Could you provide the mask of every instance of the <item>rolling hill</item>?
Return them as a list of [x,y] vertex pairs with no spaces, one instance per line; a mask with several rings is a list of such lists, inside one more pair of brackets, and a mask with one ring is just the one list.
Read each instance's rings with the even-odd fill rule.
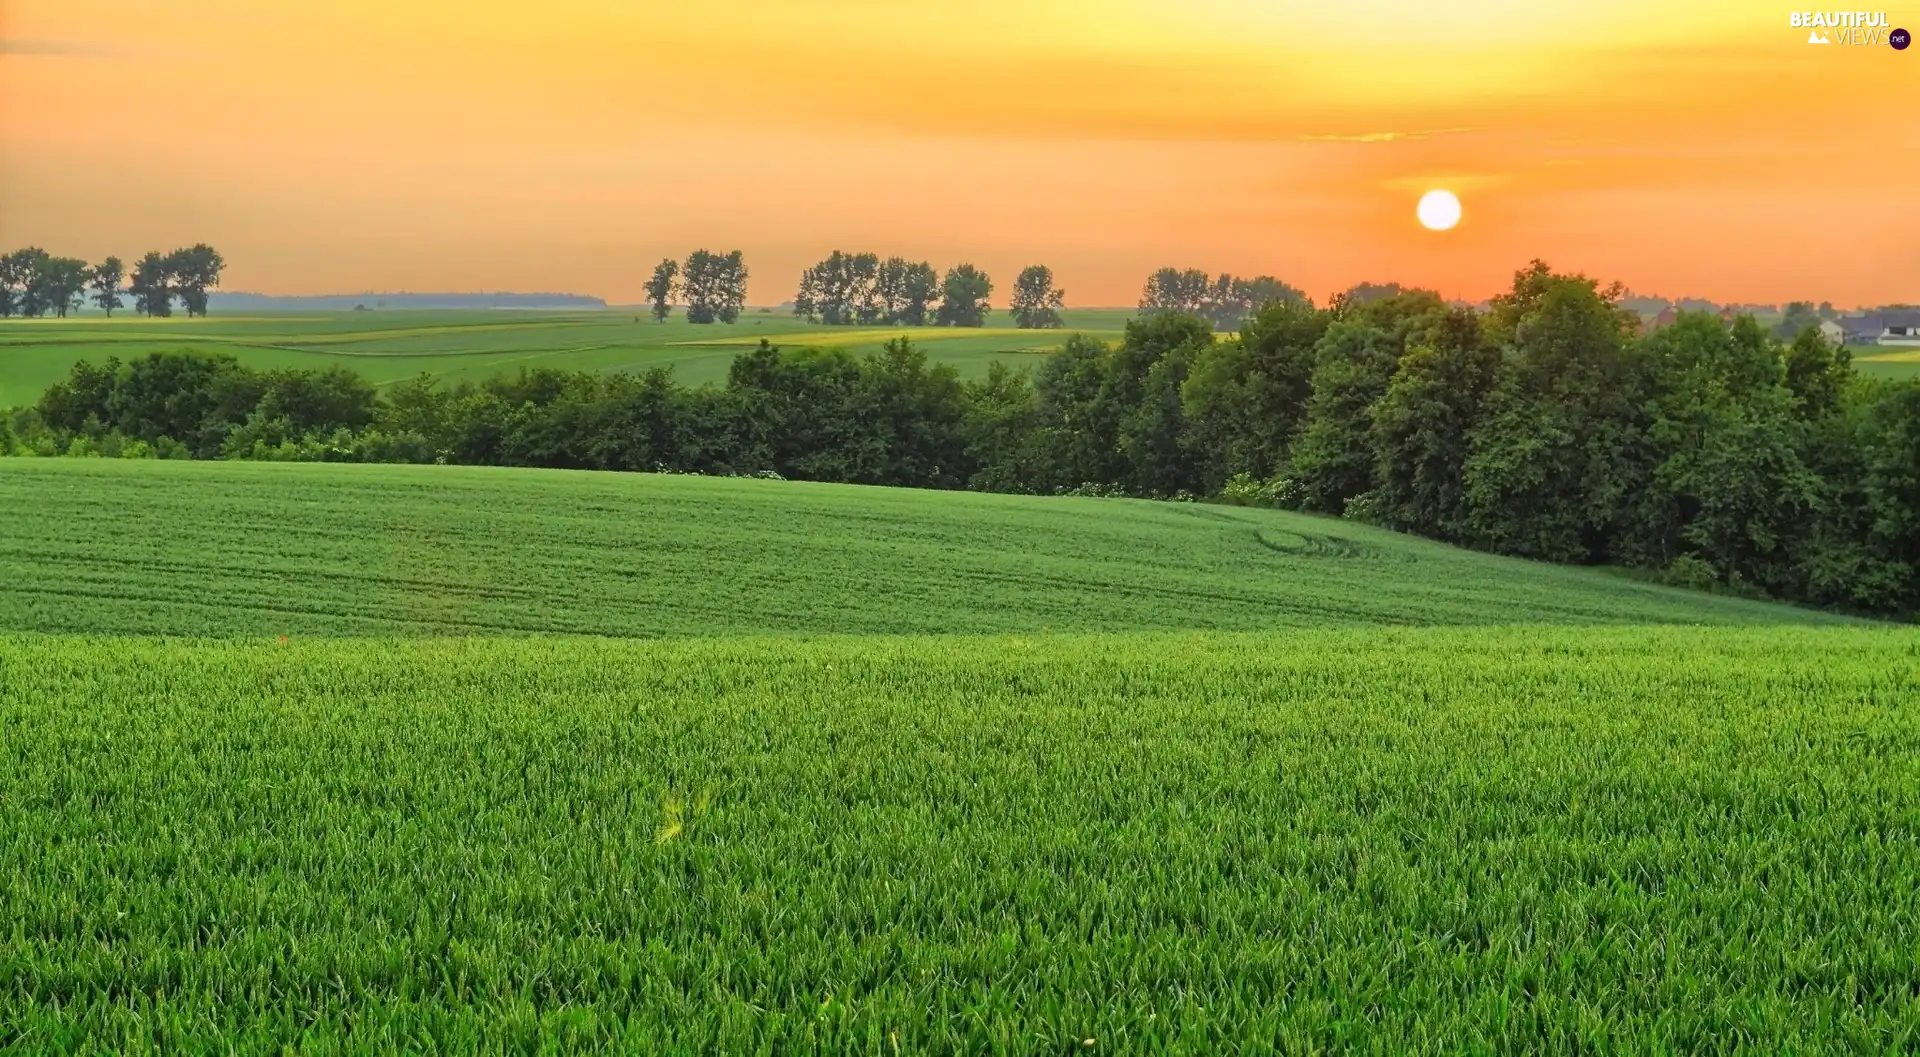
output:
[[0,630],[187,635],[554,633],[644,637],[778,633],[916,634],[1548,623],[1835,624],[1827,614],[1659,587],[1602,572],[1492,557],[1342,521],[1274,511],[1126,500],[1028,497],[770,481],[486,468],[0,459]]

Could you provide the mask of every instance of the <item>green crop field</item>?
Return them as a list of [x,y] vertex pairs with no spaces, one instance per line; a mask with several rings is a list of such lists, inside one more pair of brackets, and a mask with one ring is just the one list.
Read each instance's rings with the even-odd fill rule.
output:
[[587,639],[168,642],[101,638],[0,638],[0,728],[5,730],[0,1046],[22,1051],[857,1052],[1912,1052],[1920,1041],[1920,636],[1886,630],[1501,628],[1066,636],[688,640],[649,644]]
[[635,636],[765,633],[962,633],[1266,628],[1382,624],[1836,622],[1830,615],[1649,585],[1607,573],[1487,556],[1341,521],[1275,511],[1126,500],[1056,499],[771,481],[465,467],[0,459],[0,629],[182,635],[301,635],[534,632]]
[[[1021,331],[1005,328],[842,328],[804,325],[782,312],[751,310],[734,325],[692,325],[678,319],[658,325],[637,308],[591,312],[391,311],[284,314],[156,320],[130,316],[0,321],[0,408],[31,402],[80,360],[125,359],[158,350],[189,349],[224,352],[257,369],[347,366],[381,385],[427,373],[450,382],[474,381],[528,367],[608,371],[672,367],[680,380],[692,384],[723,380],[733,358],[765,335],[784,347],[835,346],[863,352],[903,333],[925,344],[932,359],[952,363],[966,375],[981,374],[996,360],[1025,363],[1064,340],[1062,331]],[[1068,326],[1099,337],[1116,338],[1131,311],[1092,309],[1066,312]]]
[[1884,378],[1901,379],[1920,377],[1920,348],[1889,350],[1871,347],[1853,350],[1854,365],[1861,373]]
[[1310,1052],[1913,1052],[1920,1044],[1920,630],[1647,585],[1607,573],[1489,557],[1339,521],[1270,511],[1119,500],[1017,497],[765,481],[478,468],[8,459],[0,473],[0,1050],[27,1052],[1219,1053]]

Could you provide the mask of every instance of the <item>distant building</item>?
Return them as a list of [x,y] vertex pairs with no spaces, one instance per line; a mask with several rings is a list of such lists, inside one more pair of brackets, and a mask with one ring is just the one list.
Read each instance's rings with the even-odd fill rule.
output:
[[1880,311],[1840,319],[1839,323],[1844,343],[1853,345],[1920,346],[1920,310],[1901,309]]
[[1845,337],[1845,331],[1838,321],[1830,320],[1821,320],[1817,328],[1825,340],[1834,345],[1843,344]]

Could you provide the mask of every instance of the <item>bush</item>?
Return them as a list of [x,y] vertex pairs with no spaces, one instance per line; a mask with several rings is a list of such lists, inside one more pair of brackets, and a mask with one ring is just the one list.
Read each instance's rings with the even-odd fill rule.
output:
[[1390,511],[1387,503],[1378,490],[1368,490],[1357,495],[1348,500],[1342,513],[1343,519],[1385,527],[1392,527],[1389,523]]
[[1710,563],[1693,555],[1681,555],[1673,560],[1659,576],[1660,581],[1668,585],[1704,591],[1712,590],[1720,581],[1719,573]]

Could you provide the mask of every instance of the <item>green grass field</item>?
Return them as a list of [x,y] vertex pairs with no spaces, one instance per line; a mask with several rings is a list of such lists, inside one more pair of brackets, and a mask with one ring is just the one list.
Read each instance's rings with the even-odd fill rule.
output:
[[790,482],[487,468],[12,459],[0,466],[0,630],[242,636],[542,632],[626,636],[844,632],[868,634],[1233,629],[1405,624],[1570,623],[1833,623],[1825,614],[1659,587],[1604,573],[1489,556],[1341,521],[1275,511],[1125,500],[1055,499]]
[[1311,1052],[1913,1052],[1920,1044],[1920,631],[1652,586],[1604,573],[1483,556],[1336,520],[1216,506],[923,492],[781,482],[474,468],[7,459],[0,471],[0,1050],[28,1052],[1222,1053]]
[[1885,350],[1874,348],[1853,349],[1854,363],[1857,370],[1870,376],[1898,379],[1920,378],[1920,348]]
[[[798,324],[790,314],[750,310],[736,325],[697,326],[676,319],[659,325],[632,309],[593,312],[391,311],[285,314],[156,320],[132,316],[0,321],[0,408],[31,402],[80,360],[124,359],[158,350],[187,349],[225,352],[258,369],[347,366],[381,385],[427,373],[450,382],[475,381],[527,367],[609,371],[672,367],[681,381],[691,384],[723,380],[732,358],[764,336],[785,347],[840,346],[861,353],[903,333],[925,343],[931,357],[975,376],[997,359],[1022,364],[1064,340],[1062,331],[1018,331],[1001,325],[978,329],[930,328],[838,328]],[[1115,339],[1131,311],[1093,309],[1066,312],[1070,328]],[[1008,323],[1002,312],[988,322]]]
[[0,638],[0,719],[6,739],[0,1046],[27,1052],[581,1052],[673,1053],[1496,1052],[1912,1052],[1920,1043],[1920,638],[1907,631],[1833,629],[1375,629],[1244,634],[696,640],[643,644],[588,639],[173,642],[59,637]]

